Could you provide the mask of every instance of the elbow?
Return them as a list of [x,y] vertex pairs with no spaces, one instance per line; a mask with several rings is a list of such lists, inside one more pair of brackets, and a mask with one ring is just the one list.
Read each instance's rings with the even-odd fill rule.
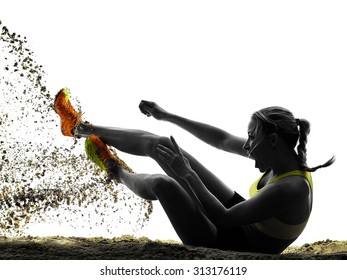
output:
[[215,226],[225,228],[230,228],[244,225],[246,224],[245,221],[244,217],[240,216],[239,213],[238,213],[234,211],[230,211],[230,209],[225,209],[225,211],[224,211],[218,215],[214,221]]
[[230,226],[229,217],[228,219],[227,210],[225,209],[221,209],[223,210],[218,211],[217,215],[214,216],[213,219],[211,219],[215,226],[220,227],[225,227]]
[[229,151],[230,150],[229,145],[230,147],[229,139],[226,137],[221,137],[221,139],[216,143],[215,147],[220,150],[227,151]]

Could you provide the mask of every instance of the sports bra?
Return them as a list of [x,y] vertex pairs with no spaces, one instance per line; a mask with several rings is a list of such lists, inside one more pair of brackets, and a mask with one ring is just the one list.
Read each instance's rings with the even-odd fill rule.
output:
[[[289,240],[296,239],[301,233],[305,227],[307,223],[308,219],[300,224],[293,225],[285,223],[281,221],[274,217],[275,218],[270,218],[263,221],[259,222],[253,224],[257,230],[270,237],[283,240]],[[310,172],[298,170],[294,170],[289,172],[288,172],[271,179],[263,188],[259,189],[257,188],[260,181],[265,174],[264,174],[257,180],[251,185],[249,192],[251,198],[255,196],[266,187],[266,186],[283,178],[291,176],[301,176],[305,178],[308,182],[312,191],[313,185],[312,178]]]

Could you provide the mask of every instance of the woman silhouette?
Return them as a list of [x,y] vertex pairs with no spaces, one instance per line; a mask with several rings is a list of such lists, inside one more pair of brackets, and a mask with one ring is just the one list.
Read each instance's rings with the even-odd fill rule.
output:
[[[334,161],[334,157],[324,164],[313,168],[308,167],[306,163],[306,145],[310,127],[309,123],[303,119],[296,119],[289,110],[279,107],[271,107],[260,110],[253,114],[248,126],[248,139],[236,136],[218,128],[181,117],[166,111],[153,102],[144,101],[140,102],[140,110],[145,115],[173,123],[186,130],[208,144],[225,151],[249,158],[255,161],[255,166],[264,174],[251,185],[249,199],[245,199],[227,186],[193,157],[178,146],[174,138],[164,137],[140,130],[95,126],[81,120],[81,114],[77,113],[71,105],[68,91],[63,89],[57,94],[54,106],[61,119],[61,130],[65,136],[86,137],[86,152],[89,158],[107,172],[110,176],[126,186],[137,195],[147,200],[159,200],[177,234],[184,244],[217,248],[225,250],[246,251],[269,253],[280,253],[294,241],[304,230],[312,209],[312,181],[310,173],[322,167],[330,166]],[[167,174],[134,174],[128,166],[108,149],[107,145],[112,146],[124,152],[140,156],[148,156],[155,160]]]

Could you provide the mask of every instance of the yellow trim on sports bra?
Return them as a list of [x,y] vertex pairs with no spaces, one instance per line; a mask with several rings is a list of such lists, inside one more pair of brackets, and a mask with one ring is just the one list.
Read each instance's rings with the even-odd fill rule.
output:
[[251,186],[249,192],[249,194],[251,198],[255,196],[255,195],[269,184],[277,181],[285,177],[292,176],[301,176],[307,179],[312,190],[313,190],[313,183],[312,178],[310,172],[298,170],[292,170],[294,171],[287,172],[280,175],[271,179],[262,189],[259,189],[257,188],[260,181],[263,177],[265,174],[265,173],[256,180]]
[[297,238],[302,232],[306,226],[308,220],[302,223],[297,225],[293,225],[287,224],[282,222],[276,218],[271,218],[269,219],[268,219],[258,223],[254,223],[254,226],[261,232],[270,237],[283,240],[292,240]]

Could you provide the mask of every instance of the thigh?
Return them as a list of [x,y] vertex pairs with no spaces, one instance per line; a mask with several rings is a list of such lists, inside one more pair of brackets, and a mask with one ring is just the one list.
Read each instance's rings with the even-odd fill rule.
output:
[[153,191],[163,208],[176,232],[184,244],[198,246],[210,247],[214,246],[217,234],[217,230],[215,226],[204,214],[202,210],[199,206],[178,182],[172,178],[164,175],[154,175],[154,183],[155,187]]
[[224,206],[228,207],[228,205],[233,198],[235,193],[235,191],[228,186],[213,173],[202,164],[194,157],[186,151],[183,151],[184,155],[189,161],[193,170],[197,173],[199,177],[207,188],[208,188],[211,193],[213,193]]

